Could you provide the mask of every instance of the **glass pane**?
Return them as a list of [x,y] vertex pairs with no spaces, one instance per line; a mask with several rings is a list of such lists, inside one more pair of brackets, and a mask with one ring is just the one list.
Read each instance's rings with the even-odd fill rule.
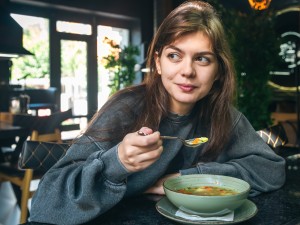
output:
[[48,19],[43,18],[39,17],[28,16],[16,14],[10,14],[20,25],[23,29],[23,46],[32,53],[35,55],[33,56],[25,56],[17,58],[12,59],[13,64],[12,69],[12,74],[11,83],[16,84],[20,84],[27,87],[43,88],[47,88],[50,86],[49,73],[49,23]]
[[73,108],[73,115],[87,115],[87,43],[82,41],[78,41],[62,40],[61,43],[61,85],[62,90],[61,95],[61,110],[64,111],[70,108]]
[[108,70],[104,68],[103,59],[103,57],[109,56],[110,52],[110,46],[105,39],[107,38],[115,42],[115,43],[120,45],[121,47],[126,46],[129,44],[129,30],[127,29],[118,28],[99,25],[97,28],[97,33],[98,31],[97,38],[97,44],[98,66],[98,72],[99,76],[98,83],[98,106],[99,108],[105,103],[108,98],[111,91],[108,85],[109,83],[109,74]]
[[57,31],[60,32],[70,33],[77,34],[86,35],[90,35],[92,34],[92,30],[91,25],[87,24],[78,23],[62,21],[57,21],[56,26]]

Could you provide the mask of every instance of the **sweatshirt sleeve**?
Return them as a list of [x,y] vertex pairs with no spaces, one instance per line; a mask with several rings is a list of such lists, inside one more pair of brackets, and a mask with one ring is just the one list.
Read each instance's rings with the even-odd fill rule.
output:
[[[91,137],[83,134],[69,149],[64,157],[59,161],[44,175],[32,200],[30,220],[35,222],[67,225],[81,224],[91,220],[107,211],[119,202],[124,197],[127,187],[126,182],[127,178],[130,174],[119,160],[118,153],[118,145],[120,140],[115,139],[112,134],[112,140],[106,141],[98,141]],[[126,103],[119,101],[118,104],[112,105],[109,111],[103,113],[91,126],[98,129],[105,129],[113,121],[121,127],[129,124],[132,119],[132,114],[123,113],[122,107],[126,107]],[[106,132],[105,137],[108,135]]]
[[234,126],[230,142],[223,151],[222,153],[215,162],[201,163],[200,161],[195,167],[180,171],[182,175],[187,174],[192,174],[196,173],[203,174],[212,174],[230,176],[242,179],[248,182],[251,187],[250,196],[254,196],[264,192],[272,191],[280,188],[285,183],[285,160],[274,152],[262,139],[256,132],[247,119],[240,113],[236,119],[236,125]]
[[[68,151],[68,154],[53,167],[48,172],[42,179],[32,201],[31,216],[31,220],[36,222],[60,224],[80,224],[90,220],[103,213],[119,202],[124,196],[126,189],[125,181],[128,173],[118,160],[117,153],[117,145],[106,151],[101,150],[96,143],[88,144],[73,144]],[[52,210],[46,210],[47,208]]]

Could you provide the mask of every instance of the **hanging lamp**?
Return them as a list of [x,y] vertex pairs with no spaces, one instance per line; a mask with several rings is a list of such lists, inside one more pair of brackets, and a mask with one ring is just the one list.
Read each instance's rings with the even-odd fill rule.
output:
[[252,8],[256,10],[264,10],[268,8],[272,0],[248,0],[249,3],[251,7]]

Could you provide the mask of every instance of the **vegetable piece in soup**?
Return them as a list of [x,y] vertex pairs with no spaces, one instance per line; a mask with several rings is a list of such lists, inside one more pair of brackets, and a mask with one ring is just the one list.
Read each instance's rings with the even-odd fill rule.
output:
[[219,187],[213,186],[202,186],[198,187],[188,187],[180,189],[177,190],[177,192],[186,194],[204,196],[219,196],[232,195],[237,194],[237,192],[228,188]]

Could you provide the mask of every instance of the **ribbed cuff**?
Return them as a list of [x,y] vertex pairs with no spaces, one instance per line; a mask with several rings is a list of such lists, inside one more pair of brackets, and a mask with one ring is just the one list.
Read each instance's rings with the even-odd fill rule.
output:
[[182,170],[179,171],[181,175],[197,174],[199,173],[198,169],[195,167],[191,168],[190,168]]

